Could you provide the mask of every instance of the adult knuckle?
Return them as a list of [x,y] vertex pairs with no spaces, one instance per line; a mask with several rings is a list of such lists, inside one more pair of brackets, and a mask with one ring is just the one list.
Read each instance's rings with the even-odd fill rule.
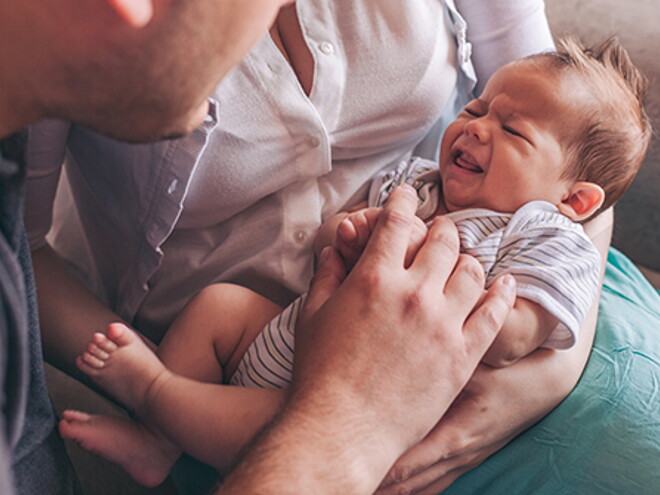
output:
[[386,278],[382,272],[376,268],[368,270],[364,270],[360,272],[360,276],[356,278],[356,282],[360,291],[362,291],[367,294],[378,291],[384,284],[386,280]]
[[405,227],[409,226],[412,221],[412,217],[404,212],[400,210],[396,209],[387,209],[383,211],[382,215],[384,223],[397,227]]
[[426,238],[428,231],[424,225],[420,225],[416,223],[413,226],[413,231],[412,229],[411,237],[414,242],[418,242],[418,243],[422,241]]
[[406,292],[402,299],[404,313],[413,315],[418,313],[421,309],[425,307],[424,303],[424,299],[419,291],[414,290]]
[[454,470],[460,470],[461,472],[465,472],[472,469],[476,467],[483,462],[485,456],[475,452],[467,452],[456,458]]
[[426,236],[428,229],[424,221],[419,218],[420,217],[415,216],[413,222],[413,229],[416,234]]
[[474,284],[483,287],[485,280],[485,275],[483,269],[478,261],[474,257],[467,255],[461,255],[459,261],[459,266],[460,272],[474,282]]
[[487,328],[494,330],[499,329],[503,322],[502,312],[497,308],[493,305],[489,305],[484,307],[482,311],[482,325]]
[[399,288],[399,300],[404,314],[411,318],[415,318],[419,325],[424,325],[429,336],[433,336],[437,337],[444,342],[441,322],[445,320],[448,316],[441,310],[441,306],[438,303],[438,294],[436,289],[430,284],[416,285],[405,288]]
[[405,464],[396,465],[391,468],[390,473],[388,477],[393,484],[400,486],[400,484],[407,480],[417,473],[417,470],[414,466]]
[[452,460],[456,461],[458,459],[462,458],[469,449],[470,442],[467,436],[458,431],[451,434],[446,435],[445,440],[445,447],[442,453],[439,460],[447,461]]
[[433,227],[430,232],[430,236],[436,241],[441,243],[453,251],[458,251],[459,247],[459,237],[454,223],[450,220],[444,217],[439,217],[434,223]]
[[411,495],[414,493],[414,489],[411,487],[404,484],[400,485],[393,486],[392,491],[391,490],[392,495]]

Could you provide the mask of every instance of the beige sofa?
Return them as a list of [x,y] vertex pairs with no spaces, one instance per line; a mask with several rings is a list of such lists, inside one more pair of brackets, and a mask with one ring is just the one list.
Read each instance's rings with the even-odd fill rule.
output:
[[[554,35],[566,33],[576,34],[588,43],[595,43],[611,35],[617,35],[635,62],[645,73],[651,82],[647,107],[657,134],[660,127],[660,58],[657,53],[660,48],[660,30],[657,23],[660,18],[660,2],[656,0],[636,0],[628,2],[617,0],[546,0],[548,15]],[[634,182],[615,208],[615,226],[613,244],[639,265],[656,287],[660,287],[660,202],[660,144],[654,138],[647,158]]]

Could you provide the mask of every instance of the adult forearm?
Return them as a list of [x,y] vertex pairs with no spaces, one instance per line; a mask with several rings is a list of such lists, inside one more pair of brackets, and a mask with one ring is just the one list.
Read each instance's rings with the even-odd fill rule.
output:
[[[372,494],[396,457],[396,448],[387,444],[388,436],[374,436],[373,427],[363,413],[348,404],[348,409],[337,403],[337,409],[341,415],[327,409],[324,416],[314,404],[290,404],[285,415],[281,416],[263,436],[217,493],[219,495],[232,493],[251,494],[289,494],[312,493],[320,495],[329,494]],[[354,408],[354,418],[346,418],[346,411]]]
[[84,375],[79,372],[75,366],[75,358],[84,351],[86,345],[95,331],[104,332],[109,322],[122,320],[98,299],[81,283],[50,246],[47,245],[36,250],[32,254],[37,290],[43,347],[45,359],[48,363],[77,378],[88,382]]

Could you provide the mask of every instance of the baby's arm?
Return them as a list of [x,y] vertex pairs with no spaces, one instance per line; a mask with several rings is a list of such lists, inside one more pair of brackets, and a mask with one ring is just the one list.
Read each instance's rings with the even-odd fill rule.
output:
[[538,304],[522,297],[517,297],[515,304],[508,316],[502,329],[483,358],[483,362],[494,367],[502,367],[510,365],[516,362],[538,348],[544,343],[558,323],[558,320]]

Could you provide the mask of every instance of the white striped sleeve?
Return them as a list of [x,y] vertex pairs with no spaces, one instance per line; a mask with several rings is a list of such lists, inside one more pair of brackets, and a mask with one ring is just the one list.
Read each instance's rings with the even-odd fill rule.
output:
[[503,238],[498,255],[498,260],[489,277],[489,283],[507,272],[516,278],[518,296],[528,299],[540,305],[560,322],[543,346],[565,350],[575,344],[580,327],[597,294],[598,289],[601,257],[580,226],[557,213],[544,212],[523,224],[517,226]]

